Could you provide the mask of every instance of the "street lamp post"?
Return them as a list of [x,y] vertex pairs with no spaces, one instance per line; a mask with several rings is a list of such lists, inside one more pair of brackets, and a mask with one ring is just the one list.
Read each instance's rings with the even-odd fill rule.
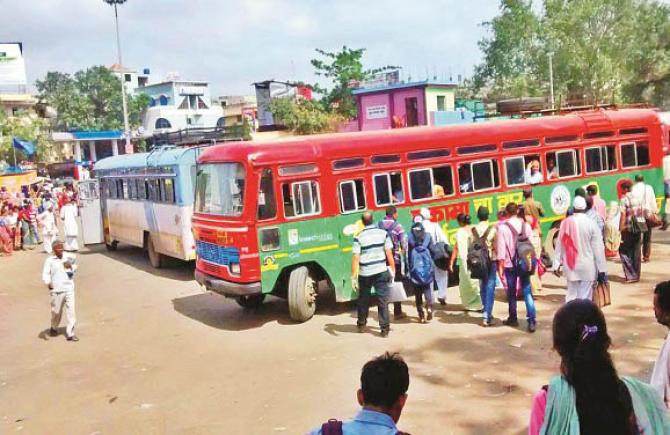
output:
[[123,66],[119,31],[118,14],[117,7],[128,0],[102,0],[106,3],[114,7],[116,30],[118,61],[120,69],[121,67],[121,78],[122,102],[124,129],[126,152],[132,149],[130,138],[130,132],[128,119],[127,98],[125,87],[125,74],[123,70]]
[[551,109],[554,110],[555,106],[554,90],[553,75],[553,57],[554,53],[549,51],[548,55],[549,67],[550,92],[550,95]]

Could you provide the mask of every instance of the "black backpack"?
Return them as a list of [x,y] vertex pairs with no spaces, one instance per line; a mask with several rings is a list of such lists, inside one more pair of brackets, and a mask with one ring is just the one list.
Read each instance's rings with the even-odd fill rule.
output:
[[469,244],[466,260],[471,278],[476,279],[487,279],[489,275],[491,266],[491,262],[487,245],[486,240],[491,229],[490,224],[483,235],[479,236],[475,227],[472,227],[472,231],[474,238],[473,242]]

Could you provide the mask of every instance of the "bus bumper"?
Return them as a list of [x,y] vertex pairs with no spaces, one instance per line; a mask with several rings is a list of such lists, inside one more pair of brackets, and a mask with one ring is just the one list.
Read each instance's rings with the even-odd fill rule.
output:
[[195,273],[195,278],[197,282],[208,290],[229,297],[246,296],[257,295],[261,294],[261,282],[255,282],[243,284],[218,279],[196,270]]

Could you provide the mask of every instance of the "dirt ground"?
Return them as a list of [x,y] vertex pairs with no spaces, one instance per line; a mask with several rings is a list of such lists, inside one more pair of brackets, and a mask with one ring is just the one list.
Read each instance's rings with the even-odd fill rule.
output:
[[[313,319],[301,325],[290,322],[286,301],[272,298],[256,311],[243,311],[234,301],[203,292],[193,280],[193,270],[188,265],[153,271],[141,250],[120,246],[116,253],[108,253],[102,246],[83,250],[78,257],[79,269],[76,282],[79,343],[68,343],[62,335],[51,339],[46,333],[49,317],[48,292],[39,280],[45,254],[36,251],[16,253],[0,263],[0,433],[47,434],[302,434],[331,417],[346,419],[357,410],[355,394],[362,365],[372,357],[388,350],[401,352],[411,369],[409,396],[399,427],[414,434],[524,434],[532,395],[556,372],[558,360],[551,350],[551,317],[564,298],[564,282],[552,276],[545,280],[545,290],[538,298],[538,333],[531,335],[522,330],[500,326],[483,329],[478,314],[466,315],[459,309],[457,288],[452,288],[447,309],[438,306],[436,317],[429,325],[418,324],[412,302],[404,305],[411,318],[395,325],[388,339],[379,338],[375,313],[370,334],[357,334],[352,304],[321,306]],[[669,277],[670,235],[657,233],[652,262],[643,266],[643,280],[637,285],[622,285],[619,262],[609,262],[613,304],[605,310],[614,345],[615,362],[621,374],[635,375],[647,380],[666,331],[655,322],[652,309],[653,284]],[[506,315],[506,304],[497,301],[493,312],[499,320]],[[520,304],[520,318],[526,309]]]

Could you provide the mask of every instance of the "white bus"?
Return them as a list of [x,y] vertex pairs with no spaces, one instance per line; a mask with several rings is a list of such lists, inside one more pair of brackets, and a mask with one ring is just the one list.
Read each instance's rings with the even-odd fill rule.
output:
[[109,250],[115,250],[119,242],[143,248],[147,251],[151,265],[158,268],[165,264],[165,256],[187,261],[195,260],[196,254],[194,240],[191,229],[191,219],[193,207],[194,185],[198,147],[184,147],[164,146],[147,153],[128,154],[105,158],[96,163],[93,175],[100,180],[101,204],[105,244]]

